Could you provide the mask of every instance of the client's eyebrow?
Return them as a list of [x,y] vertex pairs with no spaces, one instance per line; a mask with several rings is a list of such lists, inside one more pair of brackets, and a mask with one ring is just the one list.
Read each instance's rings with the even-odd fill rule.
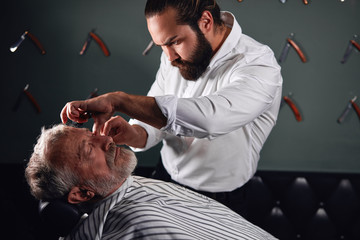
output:
[[77,154],[80,161],[82,158],[82,156],[86,157],[85,151],[84,151],[86,143],[87,143],[86,139],[83,139],[80,144],[79,143]]
[[[86,150],[86,146],[88,143],[88,138],[86,137],[84,138],[83,138],[78,146],[77,157],[78,155],[79,160],[83,160],[81,159],[88,157],[89,153]],[[84,133],[87,134],[92,134],[92,133],[89,129],[83,128],[84,129]]]

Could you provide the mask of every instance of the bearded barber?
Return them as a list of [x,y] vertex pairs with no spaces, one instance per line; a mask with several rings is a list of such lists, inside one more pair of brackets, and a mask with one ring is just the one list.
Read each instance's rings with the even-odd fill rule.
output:
[[[79,122],[87,121],[83,116],[93,112],[94,123],[93,130],[95,134],[111,135],[116,143],[131,146],[134,151],[145,151],[162,141],[161,158],[153,177],[178,183],[215,199],[242,215],[246,217],[246,184],[256,171],[262,147],[276,122],[281,100],[282,80],[279,66],[271,49],[242,33],[241,27],[230,12],[222,12],[214,0],[199,0],[195,1],[185,0],[147,0],[145,15],[148,28],[154,43],[162,48],[161,63],[154,82],[147,96],[138,96],[120,92],[108,93],[92,99],[67,103],[60,114],[64,123],[69,119]],[[111,117],[116,111],[126,114],[132,118],[129,123],[124,120],[122,125],[115,124]]]

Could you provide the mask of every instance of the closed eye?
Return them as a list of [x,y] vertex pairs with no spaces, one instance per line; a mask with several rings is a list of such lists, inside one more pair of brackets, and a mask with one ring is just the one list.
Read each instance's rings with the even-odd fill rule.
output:
[[92,155],[91,154],[93,150],[93,145],[91,144],[89,144],[88,151],[88,156],[87,154],[88,157]]

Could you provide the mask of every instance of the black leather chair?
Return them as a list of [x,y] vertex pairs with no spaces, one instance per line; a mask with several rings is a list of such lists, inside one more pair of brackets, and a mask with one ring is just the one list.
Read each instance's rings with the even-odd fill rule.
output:
[[86,217],[88,215],[82,212],[78,209],[76,205],[69,204],[63,200],[58,199],[51,202],[39,201],[39,214],[42,221],[43,227],[48,233],[55,237],[66,237],[72,230],[80,221],[82,217]]
[[347,239],[360,240],[360,174],[320,173],[315,173],[272,171],[258,171],[249,183],[248,200],[248,220],[271,233],[280,239],[316,239],[337,240]]

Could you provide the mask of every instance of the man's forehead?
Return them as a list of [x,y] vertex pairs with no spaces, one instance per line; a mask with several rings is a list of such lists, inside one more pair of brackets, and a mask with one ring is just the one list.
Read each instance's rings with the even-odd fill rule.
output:
[[68,127],[67,135],[63,135],[58,138],[56,142],[52,145],[51,154],[52,157],[48,159],[52,162],[52,164],[58,165],[60,167],[64,167],[62,166],[71,164],[70,165],[74,162],[77,162],[79,154],[78,151],[78,147],[81,142],[80,137],[85,130],[79,129],[72,127]]
[[66,141],[67,141],[69,145],[74,145],[72,146],[76,147],[76,145],[81,145],[81,144],[84,140],[86,138],[91,135],[92,135],[92,133],[89,129],[85,128],[72,128],[68,137]]
[[170,12],[166,11],[165,12],[155,15],[151,17],[147,18],[147,23],[148,29],[153,39],[156,44],[160,45],[164,44],[162,43],[167,40],[167,38],[177,35],[177,30],[179,26],[176,22],[175,15]]
[[86,128],[81,128],[71,127],[72,132],[73,134],[84,135],[90,133],[92,132],[88,129]]
[[76,163],[74,162],[80,163],[80,162],[84,148],[86,142],[88,137],[87,136],[91,134],[90,130],[86,128],[79,128],[71,127],[71,129],[70,133],[67,138],[63,140],[62,146],[64,153],[68,154],[67,160],[69,160],[69,162]]

